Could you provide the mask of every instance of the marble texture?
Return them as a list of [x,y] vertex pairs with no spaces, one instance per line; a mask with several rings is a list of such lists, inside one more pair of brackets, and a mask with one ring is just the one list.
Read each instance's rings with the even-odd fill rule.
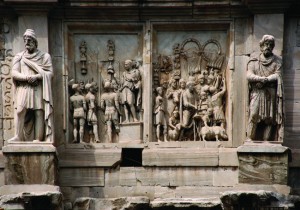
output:
[[30,144],[26,143],[22,144],[11,145],[3,147],[3,154],[5,158],[5,167],[4,171],[5,177],[5,184],[50,184],[55,185],[57,182],[57,166],[58,162],[55,148],[51,145],[47,144],[43,145],[42,143],[38,144]]
[[288,178],[288,152],[287,148],[277,144],[265,144],[259,145],[250,145],[252,146],[245,145],[238,148],[239,170],[239,183],[248,183],[271,184],[287,184]]

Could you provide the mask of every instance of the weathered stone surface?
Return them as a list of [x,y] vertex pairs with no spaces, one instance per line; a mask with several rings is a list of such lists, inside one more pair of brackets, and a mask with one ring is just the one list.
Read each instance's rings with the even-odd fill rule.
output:
[[196,209],[207,209],[222,210],[221,203],[219,199],[211,199],[191,198],[184,198],[180,199],[176,198],[175,199],[169,198],[171,199],[156,199],[152,201],[151,202],[151,209],[163,209],[168,208],[177,209],[175,208],[182,209],[187,209],[191,208]]
[[238,148],[237,151],[239,153],[280,153],[278,154],[287,152],[289,148],[287,147],[285,147],[280,144],[270,144],[267,142],[263,142],[261,143],[246,143]]
[[119,180],[120,172],[119,168],[117,169],[105,169],[104,173],[105,177],[105,186],[111,187],[115,186],[119,186]]
[[23,144],[14,144],[7,146],[3,147],[3,153],[5,157],[5,183],[8,184],[56,184],[57,180],[57,163],[56,150],[52,145],[40,143],[41,144],[34,144],[27,143]]
[[230,187],[237,185],[239,180],[238,181],[238,176],[239,172],[237,168],[228,168],[230,167],[222,168],[220,167],[213,171],[213,186],[225,186],[223,187],[232,186]]
[[[252,36],[253,30],[252,25],[252,21],[247,18],[240,18],[235,20],[234,38],[235,40],[235,56],[241,56],[245,55],[250,54],[253,52],[252,45],[252,41],[253,37]],[[234,69],[238,71],[241,70],[243,69]]]
[[245,72],[246,74],[246,66],[249,59],[250,58],[246,55],[241,55],[243,56],[235,56],[235,69],[233,73],[233,82],[232,86],[234,87],[238,87],[238,89],[234,89],[231,93],[233,98],[232,126],[233,144],[234,147],[241,145],[246,138],[246,132],[245,125],[247,120],[246,117],[246,111],[248,96],[248,89],[246,84],[245,86],[246,82],[247,84]]
[[104,186],[104,169],[102,168],[60,168],[59,175],[59,180],[60,186]]
[[141,141],[143,137],[143,133],[142,132],[143,128],[143,124],[138,122],[132,122],[130,123],[124,123],[120,124],[119,142],[122,143],[124,143],[132,141],[136,141],[136,143],[142,142]]
[[80,148],[82,149],[77,149],[73,148],[75,149],[70,149],[62,150],[59,154],[60,162],[59,160],[59,165],[62,167],[78,167],[97,166],[110,167],[118,163],[121,159],[121,149],[97,149],[99,150],[92,149],[88,149]]
[[239,165],[237,153],[237,149],[235,148],[219,148],[219,166],[237,166]]
[[33,209],[54,210],[62,210],[62,195],[60,191],[58,186],[46,185],[5,185],[0,188],[0,207],[7,209]]
[[153,186],[157,185],[164,186],[208,186],[206,185],[213,186],[213,168],[187,167],[182,167],[178,168],[172,167],[159,167],[161,168],[155,167],[156,168],[148,167],[143,168],[141,167],[125,167],[120,169],[120,186],[135,186],[139,184],[143,186]]
[[248,183],[271,184],[287,184],[288,174],[288,151],[286,147],[282,147],[281,145],[265,144],[257,145],[250,145],[252,146],[245,145],[238,148],[239,168],[239,183]]
[[177,149],[143,149],[143,166],[218,166],[218,149],[211,148],[193,149],[187,148]]
[[75,202],[73,208],[75,210],[94,210],[98,209],[105,210],[117,209],[122,210],[128,209],[137,210],[145,210],[149,209],[149,203],[150,201],[148,197],[144,197],[141,196],[137,197],[123,197],[112,199],[106,199],[86,198],[78,198]]

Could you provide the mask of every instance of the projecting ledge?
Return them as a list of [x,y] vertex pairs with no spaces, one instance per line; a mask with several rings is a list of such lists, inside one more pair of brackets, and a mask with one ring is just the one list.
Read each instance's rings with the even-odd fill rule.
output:
[[56,152],[56,148],[51,144],[53,143],[43,143],[23,142],[19,142],[17,143],[10,144],[8,145],[3,147],[2,149],[3,153],[54,153]]
[[250,143],[245,143],[245,144],[239,147],[238,146],[237,152],[240,153],[284,153],[288,151],[290,149],[287,147],[285,147],[280,144],[276,143],[272,143],[264,142],[260,143],[248,142]]

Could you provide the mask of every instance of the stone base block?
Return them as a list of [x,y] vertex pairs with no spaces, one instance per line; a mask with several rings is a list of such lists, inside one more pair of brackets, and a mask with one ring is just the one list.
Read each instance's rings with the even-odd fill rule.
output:
[[124,123],[120,124],[119,142],[120,143],[124,143],[131,142],[133,141],[137,143],[141,143],[142,142],[143,132],[143,124],[140,122],[132,122],[128,123]]
[[279,144],[261,143],[248,143],[238,148],[239,170],[239,183],[260,184],[287,184],[288,178],[288,148],[283,146]]
[[5,184],[46,184],[55,185],[57,178],[57,158],[56,151],[55,147],[51,144],[45,143],[20,143],[16,144],[11,144],[7,146],[3,147],[3,154],[5,158],[5,168],[4,172],[5,178]]

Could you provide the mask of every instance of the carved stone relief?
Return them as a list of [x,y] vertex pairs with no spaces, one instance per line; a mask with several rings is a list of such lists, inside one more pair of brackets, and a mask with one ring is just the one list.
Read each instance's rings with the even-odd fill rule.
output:
[[13,99],[13,83],[11,75],[11,64],[13,56],[11,49],[7,49],[7,36],[10,35],[10,29],[8,21],[4,19],[0,19],[0,58],[1,80],[1,91],[2,95],[1,114],[1,121],[3,132],[2,136],[3,140],[7,140],[13,136],[14,128],[13,118],[14,114]]
[[75,55],[75,69],[71,71],[69,76],[70,80],[69,83],[70,127],[73,127],[73,134],[70,134],[69,142],[78,143],[117,143],[122,141],[141,140],[141,138],[136,139],[126,135],[121,135],[122,131],[127,132],[128,125],[135,128],[138,133],[142,133],[142,117],[143,113],[142,108],[142,93],[143,89],[142,68],[141,53],[139,43],[139,36],[135,34],[129,35],[80,35],[74,37],[74,42],[78,49]]
[[[171,41],[164,41],[165,36],[163,32],[160,38],[158,34],[158,54],[155,62],[153,66],[153,74],[155,98],[155,108],[154,108],[156,136],[157,141],[161,141],[163,135],[164,141],[179,141],[228,141],[225,111],[226,109],[226,81],[225,62],[226,44],[222,36],[221,40],[218,40],[210,38],[204,42],[192,35],[188,38],[180,40],[175,34],[171,36]],[[161,42],[163,46],[159,46]],[[177,43],[174,41],[181,41]]]

